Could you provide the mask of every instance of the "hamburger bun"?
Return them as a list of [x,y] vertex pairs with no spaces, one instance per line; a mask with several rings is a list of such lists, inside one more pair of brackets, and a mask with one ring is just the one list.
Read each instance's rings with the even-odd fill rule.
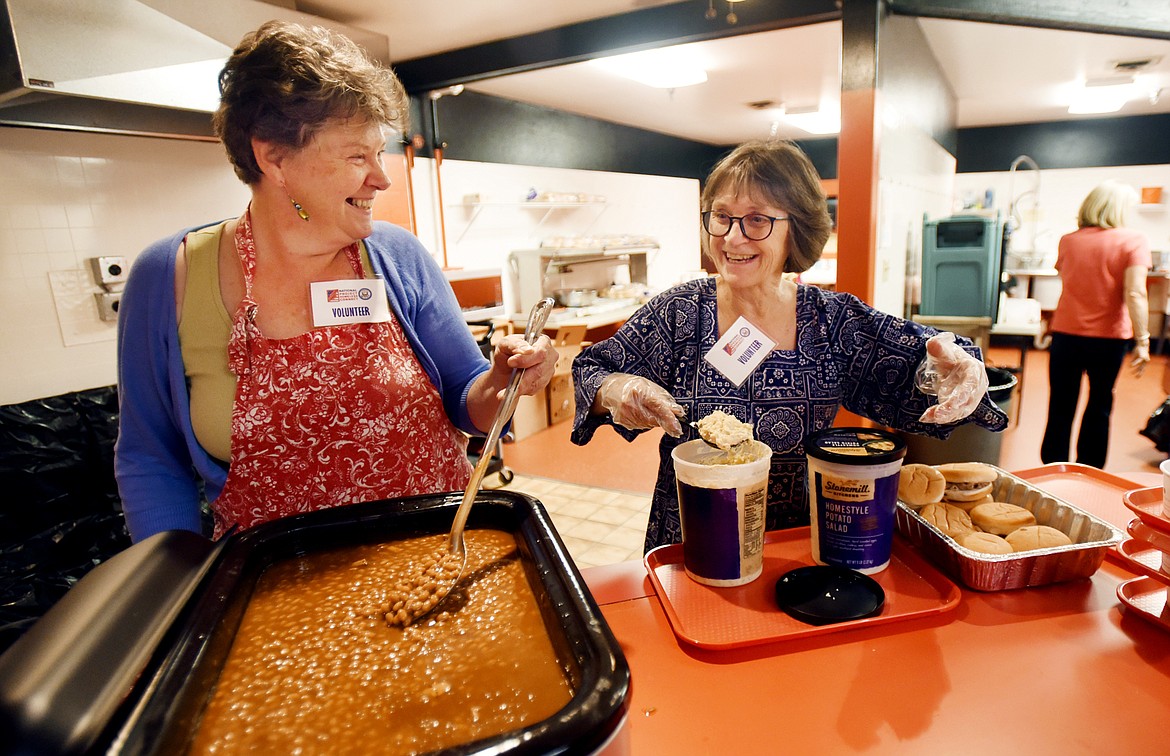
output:
[[971,501],[983,498],[991,493],[993,484],[998,478],[998,472],[989,465],[978,463],[949,463],[936,466],[947,482],[944,491],[944,499],[948,501]]
[[958,542],[963,537],[975,531],[968,513],[944,501],[926,505],[918,510],[918,514],[929,523]]
[[1007,543],[1017,552],[1068,545],[1072,543],[1071,539],[1065,533],[1052,527],[1041,525],[1037,525],[1019,528],[1006,536]]
[[898,491],[898,498],[909,506],[916,509],[931,503],[937,502],[942,499],[946,481],[941,473],[932,466],[921,464],[908,464],[902,466],[899,474]]
[[1013,553],[1013,547],[1002,537],[984,532],[973,532],[963,537],[959,542],[964,547],[977,552],[992,554],[1004,554]]
[[949,503],[969,513],[976,507],[982,504],[994,502],[994,498],[989,494],[981,498],[968,501],[958,501],[948,500]]
[[1004,536],[1019,528],[1036,525],[1036,518],[1029,510],[1009,503],[1001,502],[982,503],[968,511],[973,523],[987,533]]

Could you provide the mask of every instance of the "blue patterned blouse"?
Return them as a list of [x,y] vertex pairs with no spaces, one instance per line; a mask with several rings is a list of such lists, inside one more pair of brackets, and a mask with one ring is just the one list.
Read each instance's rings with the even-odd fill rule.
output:
[[[641,433],[613,424],[611,416],[588,415],[600,383],[613,372],[640,375],[667,389],[686,411],[686,420],[700,419],[718,408],[754,425],[757,438],[773,448],[766,526],[770,530],[806,525],[810,521],[805,493],[806,461],[803,439],[831,425],[840,406],[888,427],[945,439],[958,424],[943,426],[921,423],[916,419],[936,400],[913,387],[914,371],[925,355],[925,343],[937,330],[875,310],[852,295],[798,285],[796,350],[775,350],[738,388],[702,358],[719,339],[714,277],[683,283],[658,295],[633,315],[614,336],[584,349],[573,362],[576,409],[571,441],[584,446],[602,424],[608,424],[629,441]],[[681,439],[664,434],[660,446],[660,463],[645,542],[645,549],[682,540],[671,454],[673,447],[698,436],[684,421]],[[986,395],[968,420],[996,432],[1007,426],[1006,417]],[[966,339],[956,340],[978,358],[979,350]]]

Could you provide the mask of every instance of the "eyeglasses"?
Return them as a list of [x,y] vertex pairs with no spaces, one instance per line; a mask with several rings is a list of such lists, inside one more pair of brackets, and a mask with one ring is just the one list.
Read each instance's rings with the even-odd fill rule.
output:
[[776,221],[789,221],[789,216],[775,217],[757,213],[736,217],[720,211],[713,211],[709,210],[701,213],[703,227],[709,234],[715,237],[724,237],[729,234],[734,223],[738,222],[742,233],[748,240],[761,241],[767,238],[772,232]]

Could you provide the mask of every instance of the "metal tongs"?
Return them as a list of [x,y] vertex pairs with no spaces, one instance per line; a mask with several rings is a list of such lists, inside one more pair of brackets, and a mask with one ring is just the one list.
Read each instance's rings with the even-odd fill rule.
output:
[[[466,549],[463,534],[470,510],[491,460],[492,452],[499,441],[504,427],[511,418],[518,400],[518,390],[524,369],[514,369],[483,446],[483,451],[467,485],[462,501],[455,515],[448,543],[449,553],[462,559],[463,563],[460,569],[460,576],[466,565]],[[553,298],[544,298],[535,305],[530,313],[524,336],[526,342],[531,345],[540,335],[554,305]]]
[[[392,599],[390,612],[386,617],[391,624],[408,625],[433,612],[451,593],[461,580],[467,564],[467,552],[464,539],[464,531],[471,507],[475,500],[482,480],[491,461],[492,451],[499,442],[504,427],[512,415],[519,397],[518,391],[524,369],[514,369],[485,440],[483,450],[466,487],[462,501],[456,512],[449,537],[447,553],[441,554],[436,562],[427,569],[426,576],[432,577],[436,582],[424,581],[406,586],[403,594],[397,597],[399,609]],[[536,304],[530,313],[524,336],[527,343],[532,344],[540,335],[554,304],[553,298],[545,298]],[[457,560],[458,572],[453,569]]]

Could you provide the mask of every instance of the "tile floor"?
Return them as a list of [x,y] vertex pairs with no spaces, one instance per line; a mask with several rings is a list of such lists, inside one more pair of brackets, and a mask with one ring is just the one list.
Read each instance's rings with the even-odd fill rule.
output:
[[579,569],[641,559],[651,496],[588,486],[516,473],[512,481],[505,486],[496,487],[528,494],[539,500],[549,513],[557,530]]

